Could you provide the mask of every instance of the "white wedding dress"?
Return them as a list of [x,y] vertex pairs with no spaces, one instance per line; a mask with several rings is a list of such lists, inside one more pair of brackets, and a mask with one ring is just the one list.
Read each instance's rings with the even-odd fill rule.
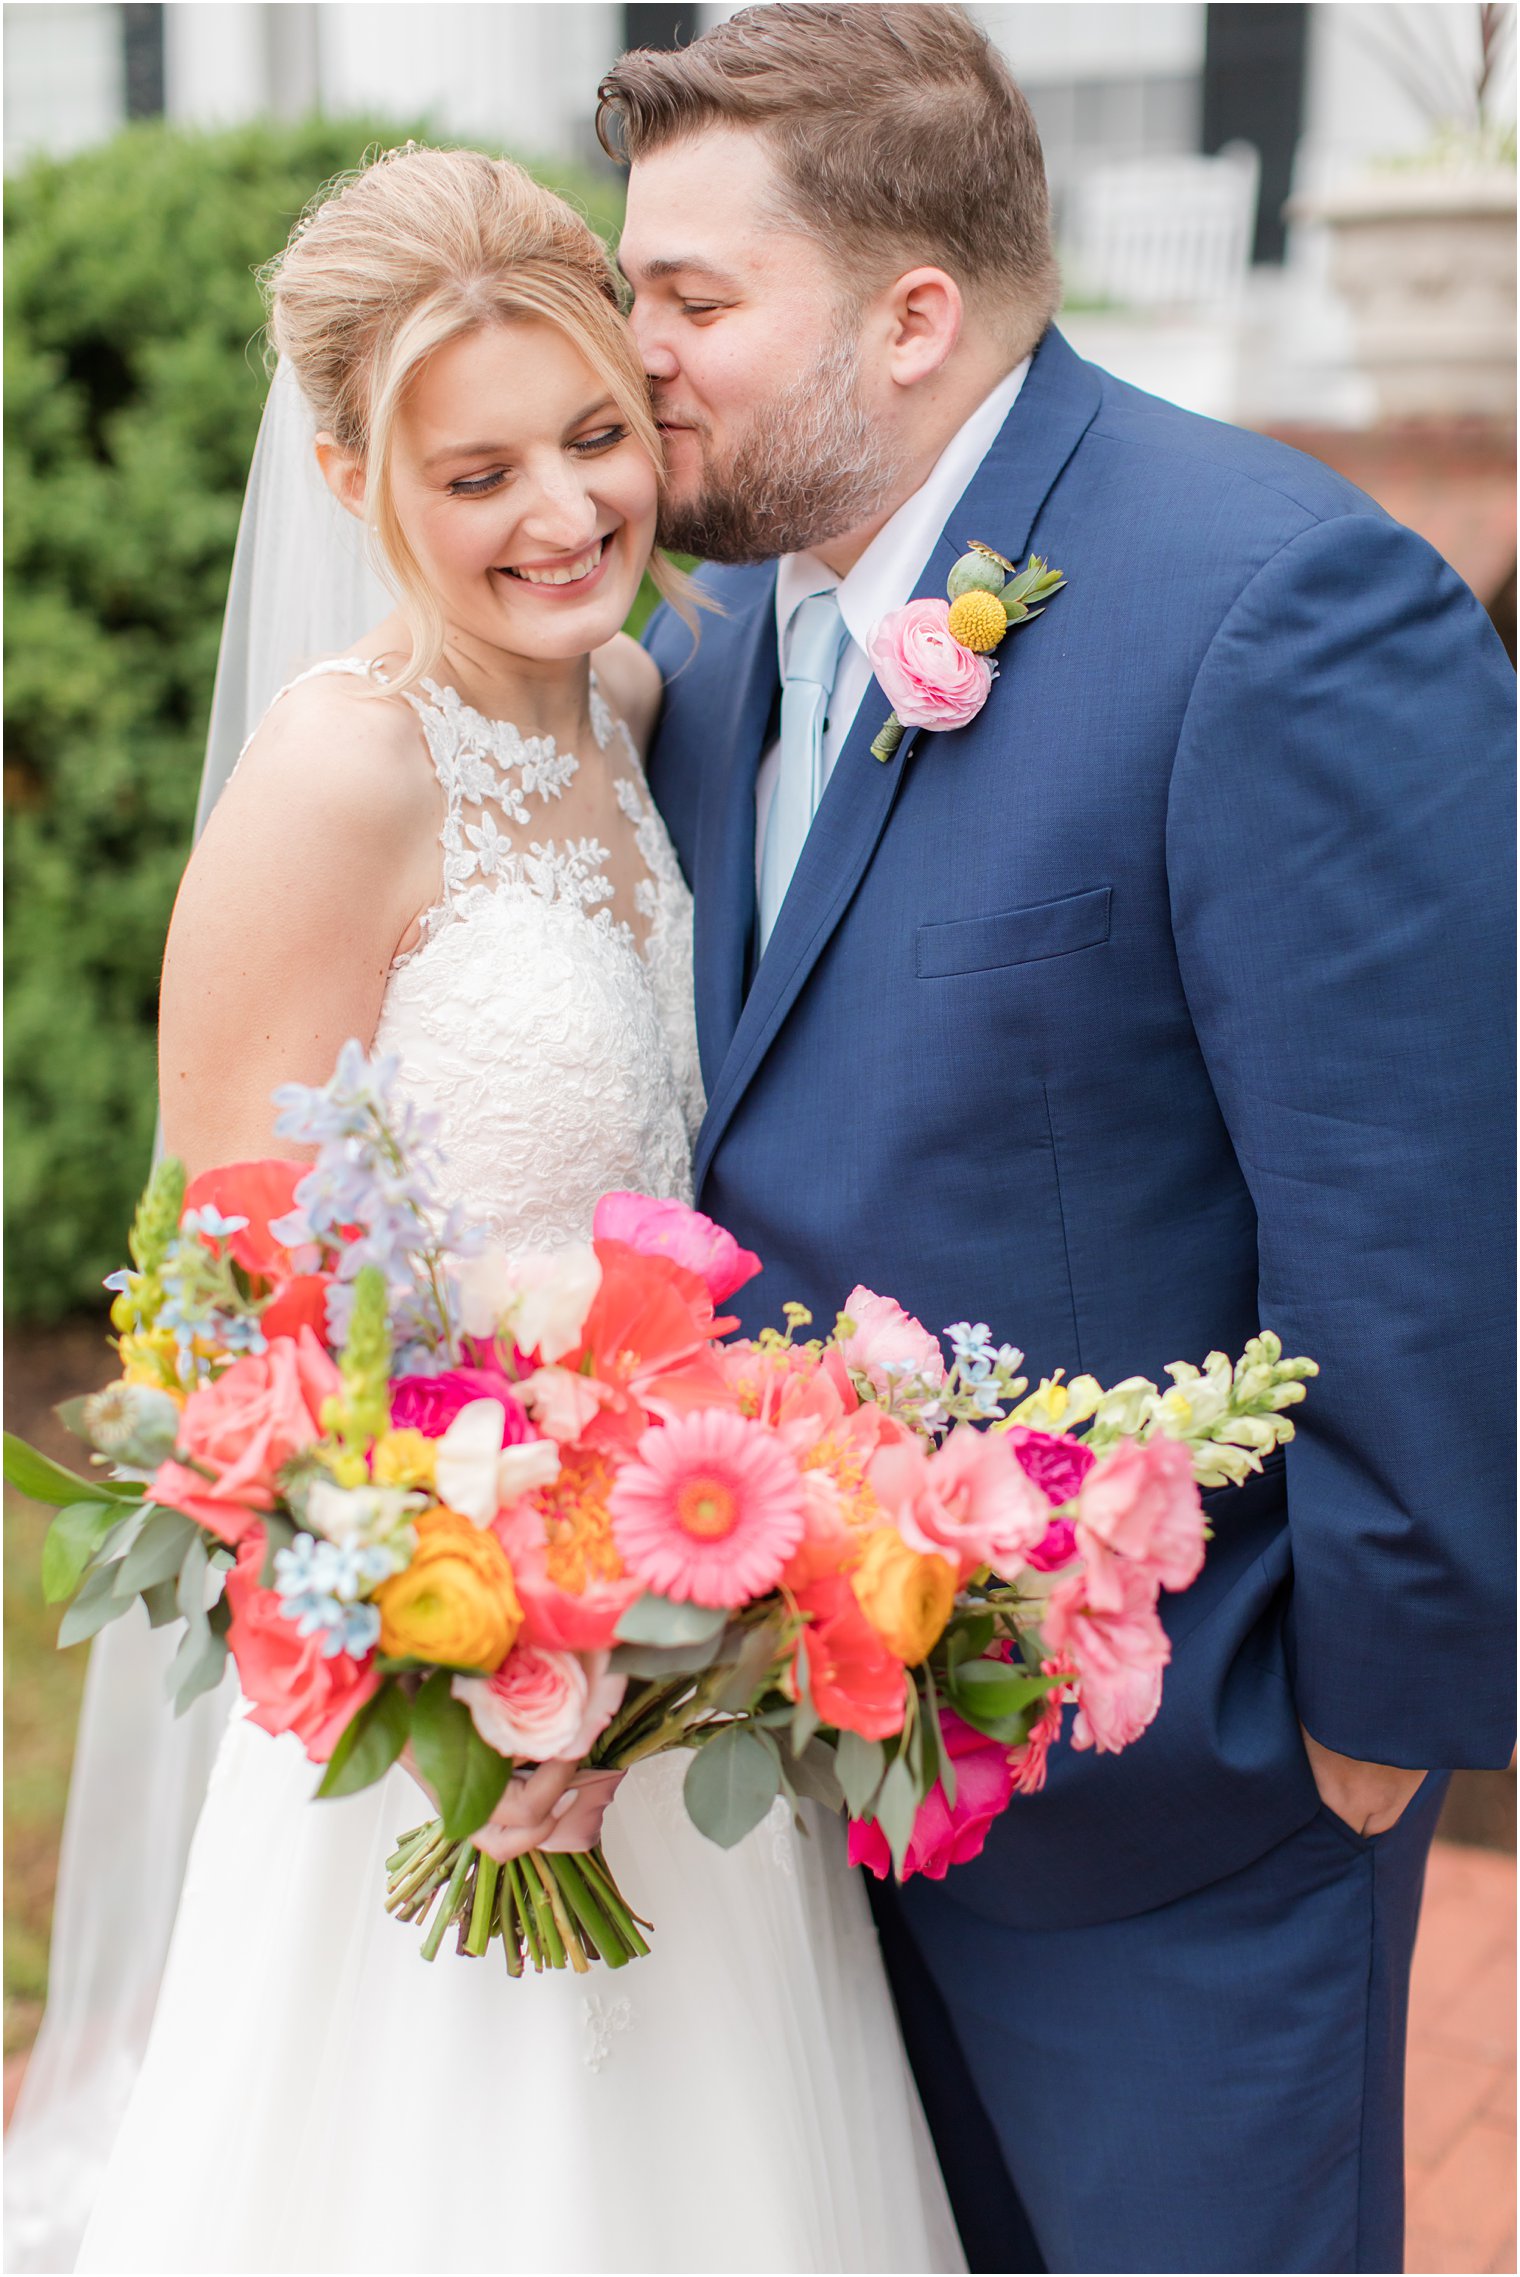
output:
[[[862,1886],[845,1866],[842,1825],[819,1813],[800,1837],[782,1807],[731,1853],[708,1844],[684,1818],[680,1755],[643,1764],[624,1783],[606,1823],[606,1852],[632,1905],[655,1923],[652,1953],[623,1969],[508,1978],[500,1952],[422,1962],[419,1933],[384,1916],[384,1858],[428,1807],[405,1771],[338,1803],[309,1800],[319,1775],[293,1738],[271,1739],[234,1711],[195,1838],[153,2032],[77,2266],[107,2272],[945,2271],[964,2265],[897,2029]],[[399,1055],[403,1090],[438,1114],[457,1195],[509,1243],[537,1247],[585,1239],[597,1196],[615,1187],[689,1199],[689,1137],[702,1106],[692,1003],[690,901],[627,734],[592,690],[598,755],[585,766],[427,684],[414,702],[443,791],[443,896],[388,982],[375,1046]],[[600,768],[611,771],[624,832],[613,848],[574,828]]]

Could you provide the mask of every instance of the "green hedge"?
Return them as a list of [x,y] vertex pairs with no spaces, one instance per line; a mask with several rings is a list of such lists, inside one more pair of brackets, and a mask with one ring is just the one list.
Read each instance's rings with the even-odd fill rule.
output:
[[[188,842],[240,498],[265,391],[255,268],[283,242],[291,222],[323,180],[408,131],[372,122],[313,121],[199,136],[143,125],[67,162],[36,162],[9,183],[6,198],[6,969],[6,1312],[15,1319],[51,1319],[98,1300],[101,1277],[121,1260],[126,1223],[149,1158],[156,1111],[154,1034],[162,941]],[[604,231],[616,227],[621,189],[550,173]]]

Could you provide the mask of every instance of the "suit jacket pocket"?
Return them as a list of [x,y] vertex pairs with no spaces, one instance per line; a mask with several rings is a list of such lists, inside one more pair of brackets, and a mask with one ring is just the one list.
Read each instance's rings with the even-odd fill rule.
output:
[[1107,885],[1046,902],[969,919],[919,925],[916,942],[916,973],[921,978],[947,977],[1047,959],[1104,943],[1109,935],[1112,888]]

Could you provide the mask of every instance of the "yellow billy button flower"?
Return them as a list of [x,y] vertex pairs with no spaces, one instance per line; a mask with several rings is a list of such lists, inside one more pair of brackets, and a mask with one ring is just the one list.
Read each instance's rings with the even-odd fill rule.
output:
[[387,1430],[374,1444],[371,1459],[371,1476],[376,1484],[409,1488],[432,1485],[436,1464],[436,1442],[414,1428]]
[[970,590],[961,594],[951,603],[948,616],[948,631],[962,646],[978,654],[990,652],[996,648],[1008,630],[1008,620],[1000,599],[994,594],[979,590]]
[[377,1589],[374,1599],[381,1615],[380,1652],[490,1674],[506,1659],[524,1619],[509,1562],[495,1536],[458,1512],[437,1505],[417,1515],[417,1547],[407,1568]]
[[892,1654],[911,1667],[925,1659],[944,1630],[954,1606],[957,1574],[949,1562],[935,1554],[916,1552],[892,1526],[880,1526],[867,1536],[861,1562],[851,1575],[851,1586],[866,1618]]

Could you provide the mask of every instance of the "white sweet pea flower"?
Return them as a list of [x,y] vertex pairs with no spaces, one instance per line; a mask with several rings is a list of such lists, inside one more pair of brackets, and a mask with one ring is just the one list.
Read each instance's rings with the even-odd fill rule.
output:
[[509,1308],[511,1328],[523,1352],[537,1352],[542,1362],[555,1363],[580,1343],[587,1315],[601,1283],[601,1266],[591,1245],[584,1244],[549,1253],[530,1253],[512,1261],[517,1293]]
[[459,1325],[464,1335],[485,1340],[491,1339],[505,1319],[518,1291],[513,1258],[500,1244],[490,1244],[474,1256],[455,1262],[452,1271],[459,1298]]
[[502,1447],[507,1417],[501,1401],[487,1398],[465,1404],[436,1445],[435,1483],[440,1500],[484,1529],[501,1508],[535,1487],[553,1482],[561,1466],[558,1444],[546,1439]]

